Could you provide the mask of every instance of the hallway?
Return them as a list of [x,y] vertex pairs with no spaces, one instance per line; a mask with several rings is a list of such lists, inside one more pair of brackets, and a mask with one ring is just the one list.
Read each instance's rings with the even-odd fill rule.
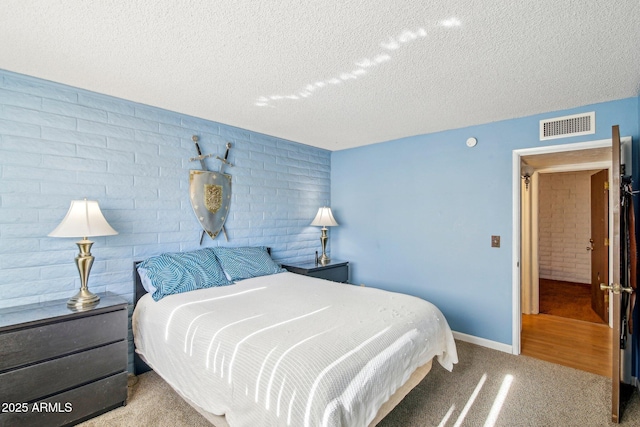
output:
[[603,324],[605,323],[591,307],[591,285],[587,284],[562,281],[541,278],[539,281],[539,313],[546,314]]
[[554,363],[609,377],[611,376],[611,353],[612,329],[607,325],[544,314],[537,315],[522,315],[521,354]]

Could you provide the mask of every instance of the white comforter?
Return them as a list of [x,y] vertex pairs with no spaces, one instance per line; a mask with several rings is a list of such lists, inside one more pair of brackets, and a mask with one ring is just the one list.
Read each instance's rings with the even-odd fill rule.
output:
[[133,329],[137,350],[157,373],[182,394],[205,410],[217,415],[225,415],[229,426],[367,426],[383,403],[407,380],[414,370],[436,355],[441,365],[450,371],[458,359],[450,329],[441,312],[432,304],[416,297],[369,288],[336,283],[291,273],[282,273],[245,280],[230,286],[206,289],[170,296],[155,303],[147,293],[139,302],[133,316]]

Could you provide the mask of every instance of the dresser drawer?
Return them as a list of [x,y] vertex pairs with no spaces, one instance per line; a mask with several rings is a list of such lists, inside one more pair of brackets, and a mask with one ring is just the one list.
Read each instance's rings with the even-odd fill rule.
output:
[[29,426],[39,426],[56,427],[68,425],[91,417],[106,411],[125,404],[127,396],[127,372],[122,372],[106,378],[37,402],[27,404],[18,412],[14,406],[11,411],[0,412],[0,425],[16,427]]
[[341,282],[343,283],[348,281],[348,268],[345,264],[345,266],[340,266],[328,268],[317,271],[312,271],[306,274],[310,275],[308,276],[316,277],[336,282]]
[[71,320],[51,323],[0,334],[0,372],[6,370],[71,353],[85,349],[124,339],[127,335],[127,310],[119,310],[98,315],[90,315]]
[[[29,402],[43,396],[51,395],[113,374],[126,371],[127,367],[127,341],[121,341],[109,345],[24,367],[0,374],[0,402]],[[55,377],[55,381],[50,380]]]

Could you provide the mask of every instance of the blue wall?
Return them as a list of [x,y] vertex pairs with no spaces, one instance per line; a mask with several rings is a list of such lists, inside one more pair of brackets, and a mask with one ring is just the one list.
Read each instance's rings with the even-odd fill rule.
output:
[[[187,198],[188,170],[197,166],[187,160],[195,154],[191,136],[199,134],[204,152],[223,154],[225,141],[234,143],[229,160],[237,166],[228,170],[233,177],[233,198],[227,228],[231,241],[205,239],[205,245],[271,245],[275,258],[284,261],[309,260],[319,248],[319,230],[308,225],[319,207],[330,202],[340,226],[331,229],[332,257],[352,262],[352,282],[415,294],[434,302],[442,309],[454,330],[504,343],[511,343],[511,193],[511,150],[543,145],[538,139],[538,121],[543,118],[595,110],[597,135],[553,141],[548,145],[609,138],[611,125],[620,123],[622,136],[633,135],[636,149],[640,127],[640,97],[542,115],[409,138],[334,153],[244,130],[0,70],[0,307],[70,297],[80,286],[73,259],[76,254],[75,239],[58,239],[46,237],[64,216],[72,199],[85,197],[98,200],[108,221],[121,234],[96,238],[92,252],[96,258],[89,285],[93,291],[112,291],[132,301],[132,262],[153,254],[197,248],[200,230]],[[501,235],[502,248],[490,248],[490,235]],[[478,146],[470,150],[463,143],[470,136],[478,137]]]
[[[214,242],[207,236],[204,245],[266,245],[272,247],[274,258],[282,261],[311,260],[320,247],[319,228],[309,226],[319,207],[328,204],[330,199],[330,152],[300,144],[228,126],[0,70],[0,308],[69,297],[80,288],[74,258],[78,251],[73,240],[46,237],[63,218],[72,199],[97,199],[108,222],[120,233],[116,236],[95,237],[92,252],[96,258],[89,281],[89,288],[95,292],[111,291],[133,301],[132,263],[155,253],[198,249],[201,229],[193,213],[188,196],[188,169],[199,169],[199,164],[188,160],[196,154],[191,135],[199,135],[203,152],[223,155],[226,141],[233,143],[229,159],[235,166],[226,170],[232,177],[232,201],[226,227],[230,240],[227,244],[221,234]],[[208,166],[217,170],[218,163],[208,158]]]
[[[611,126],[619,123],[622,136],[633,136],[636,152],[639,129],[638,97],[584,107],[397,140],[331,153],[331,207],[340,226],[332,230],[332,257],[351,261],[353,282],[419,296],[433,302],[443,311],[453,330],[506,344],[512,342],[512,150],[611,138]],[[596,111],[596,135],[539,142],[539,119]],[[500,235],[501,248],[490,248],[490,235]],[[464,141],[471,136],[479,139],[476,148],[467,148]]]

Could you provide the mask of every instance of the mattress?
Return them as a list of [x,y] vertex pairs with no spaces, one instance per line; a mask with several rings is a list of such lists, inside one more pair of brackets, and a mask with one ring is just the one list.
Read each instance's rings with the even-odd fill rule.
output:
[[136,350],[160,376],[189,401],[211,414],[224,416],[230,427],[257,426],[367,426],[375,417],[378,410],[409,378],[416,369],[435,357],[444,368],[451,370],[457,358],[453,337],[444,316],[433,304],[412,296],[375,289],[342,284],[292,273],[281,273],[241,281],[231,286],[204,289],[170,296],[156,302],[147,294],[137,304],[133,317],[133,328]]

